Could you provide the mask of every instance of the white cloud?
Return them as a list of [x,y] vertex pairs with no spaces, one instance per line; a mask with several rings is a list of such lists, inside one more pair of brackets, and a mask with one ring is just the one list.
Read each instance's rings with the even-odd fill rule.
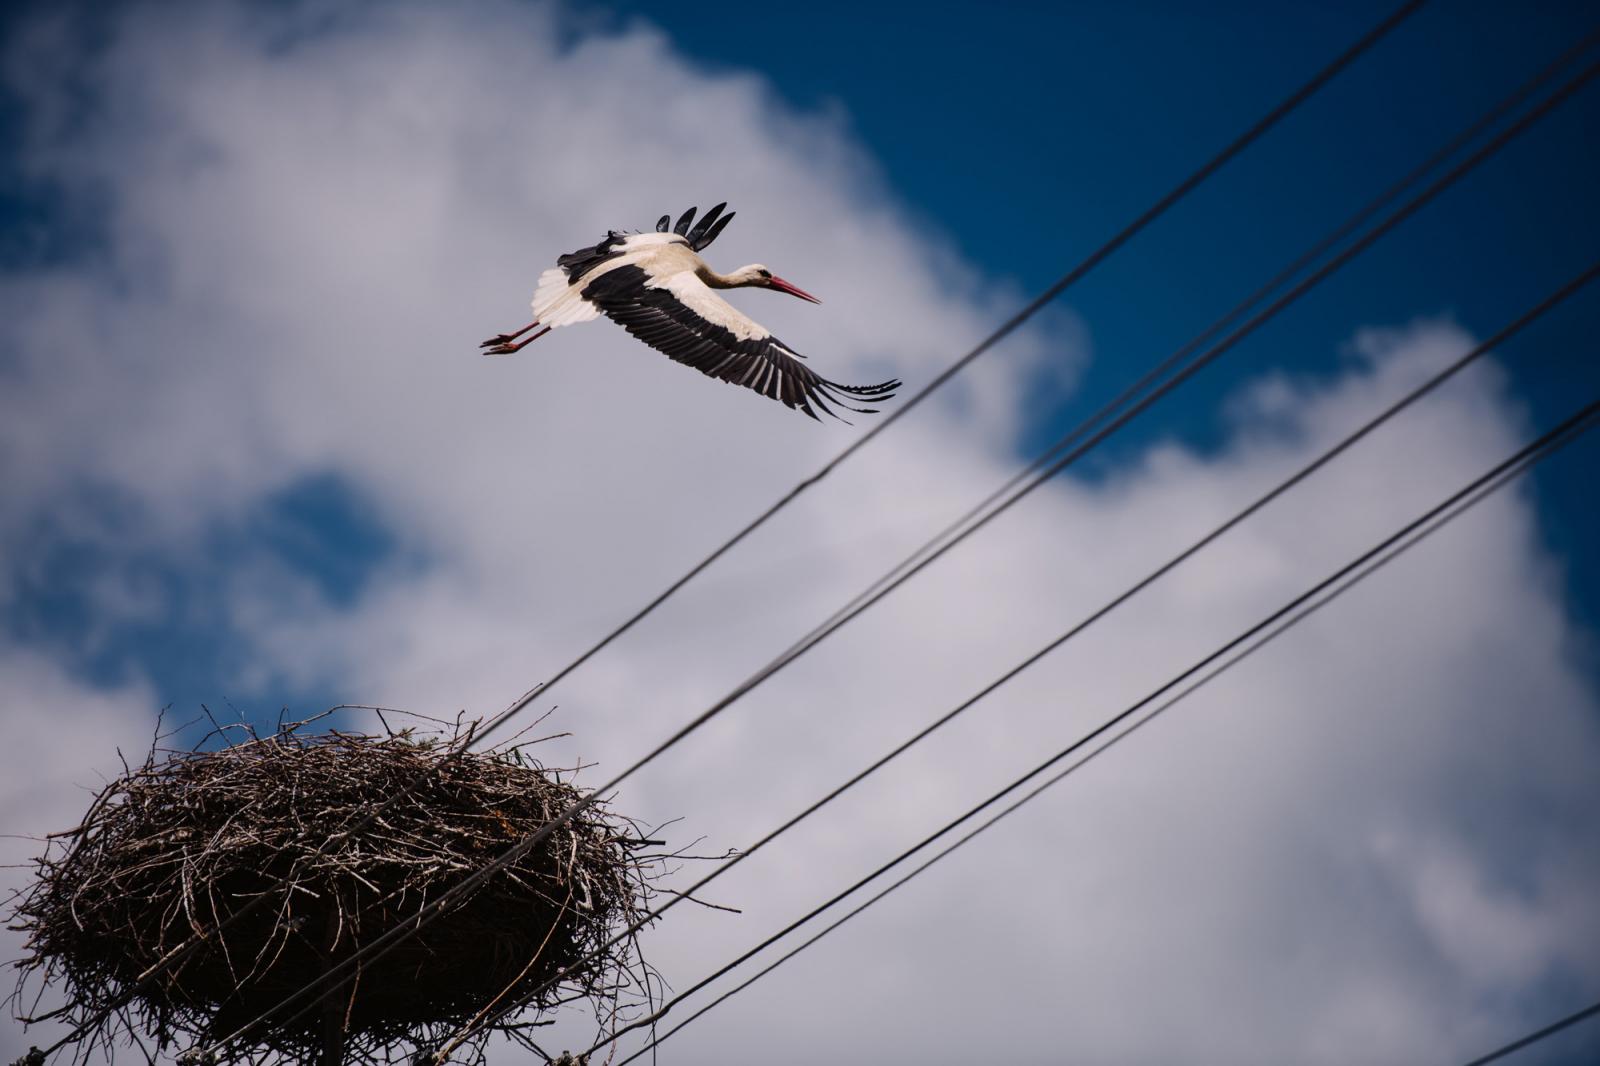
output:
[[[0,647],[0,693],[7,730],[7,742],[0,746],[0,900],[25,885],[32,860],[42,851],[41,835],[71,828],[86,810],[92,794],[107,780],[122,772],[118,749],[132,765],[141,762],[152,740],[154,706],[147,690],[135,685],[108,692],[76,681],[43,655]],[[10,1022],[0,1030],[0,1059],[7,1061],[26,1051],[30,1044],[48,1044],[65,1031],[50,1023],[24,1034]],[[24,955],[24,939],[15,931],[0,930],[0,961],[9,962]]]
[[[479,338],[519,323],[535,278],[555,253],[694,203],[727,198],[741,216],[712,250],[719,266],[761,260],[823,297],[823,308],[754,295],[738,300],[838,380],[927,379],[1017,302],[910,225],[837,122],[785,111],[754,77],[697,71],[648,28],[558,45],[560,16],[541,7],[140,8],[108,22],[109,51],[86,69],[38,40],[9,66],[41,114],[67,109],[63,70],[86,82],[90,115],[41,134],[27,157],[39,174],[102,197],[110,239],[103,258],[0,285],[8,341],[19,354],[0,400],[0,472],[11,492],[0,536],[9,538],[87,487],[127,501],[118,539],[174,557],[296,479],[333,472],[425,566],[384,569],[351,607],[329,604],[301,576],[254,563],[228,578],[230,615],[259,671],[418,711],[491,713],[559,666],[860,431],[811,422],[669,363],[604,324],[556,332],[511,360],[476,357]],[[1581,818],[1600,798],[1594,699],[1567,656],[1568,631],[1525,497],[1500,497],[937,872],[673,1041],[668,1059],[717,1062],[859,1059],[953,1063],[1002,1048],[1015,1061],[1164,1062],[1402,1061],[1474,1052],[1544,1017],[1518,993],[1540,982],[1600,983],[1595,829]],[[1447,321],[1359,334],[1349,372],[1321,385],[1277,377],[1238,399],[1227,445],[1211,456],[1161,444],[1101,482],[1052,485],[630,783],[619,802],[644,818],[677,816],[718,849],[750,840],[1214,524],[1469,342]],[[709,893],[744,916],[678,908],[649,941],[656,960],[680,987],[1042,757],[1503,455],[1526,428],[1499,375],[1480,367],[1373,440]],[[1028,384],[1081,358],[1079,332],[1059,319],[984,359],[944,397],[887,434],[552,696],[574,737],[551,754],[620,769],[1007,475]]]

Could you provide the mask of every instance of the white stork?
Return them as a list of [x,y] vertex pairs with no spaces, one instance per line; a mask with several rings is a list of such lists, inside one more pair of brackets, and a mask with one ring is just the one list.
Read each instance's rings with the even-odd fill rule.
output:
[[[599,244],[557,257],[558,266],[542,273],[532,304],[535,320],[515,333],[498,335],[481,343],[487,354],[510,354],[558,327],[591,320],[603,313],[649,346],[712,377],[750,388],[817,419],[814,407],[837,418],[828,403],[861,413],[875,413],[875,409],[851,406],[843,397],[871,403],[890,399],[900,383],[897,379],[870,386],[847,386],[823,378],[801,362],[802,357],[712,290],[754,286],[778,290],[818,304],[820,300],[774,274],[762,264],[751,264],[724,276],[711,269],[699,255],[735,217],[717,204],[691,229],[697,209],[689,208],[669,233],[670,216],[661,216],[654,233],[611,233]],[[517,339],[542,325],[542,329],[523,340]]]

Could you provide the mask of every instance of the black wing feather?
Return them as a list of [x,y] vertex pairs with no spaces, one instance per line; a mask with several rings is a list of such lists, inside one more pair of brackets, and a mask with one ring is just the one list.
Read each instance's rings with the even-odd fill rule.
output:
[[714,241],[732,220],[737,212],[729,212],[726,216],[722,217],[709,231],[696,242],[692,242],[694,250],[698,252],[703,250]]
[[[602,242],[558,257],[557,264],[566,274],[569,280],[574,281],[603,263],[623,254],[622,245],[627,235],[611,230]],[[720,215],[726,204],[722,203],[715,206],[691,229],[698,208],[692,207],[683,214],[672,231],[686,238],[693,249],[698,252],[710,245],[734,217],[736,212]],[[661,216],[656,225],[656,232],[668,233],[672,218],[669,214]]]
[[640,267],[629,265],[607,271],[586,286],[581,295],[631,334],[672,358],[720,380],[747,387],[817,419],[816,409],[837,418],[829,403],[860,413],[875,413],[875,409],[851,406],[850,399],[874,402],[890,399],[901,382],[893,380],[870,386],[848,386],[827,380],[811,370],[774,337],[742,339],[729,330],[706,319],[679,300],[669,289],[648,286],[649,275]]
[[705,233],[715,222],[727,205],[723,202],[716,205],[707,212],[685,235],[691,246],[697,250],[701,247],[700,242]]
[[564,271],[569,281],[574,281],[603,263],[624,254],[623,245],[627,235],[610,230],[607,235],[606,239],[596,245],[559,256],[556,265]]
[[679,234],[685,236],[692,248],[697,252],[702,251],[714,241],[732,220],[737,212],[730,212],[725,216],[719,217],[726,206],[725,202],[716,205],[691,229],[689,225],[698,209],[692,207],[681,217],[675,230]]

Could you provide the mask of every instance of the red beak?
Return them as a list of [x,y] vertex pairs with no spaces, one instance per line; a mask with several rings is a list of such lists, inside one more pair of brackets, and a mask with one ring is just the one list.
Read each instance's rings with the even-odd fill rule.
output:
[[768,286],[814,303],[820,304],[821,300],[789,282],[774,275],[767,279]]

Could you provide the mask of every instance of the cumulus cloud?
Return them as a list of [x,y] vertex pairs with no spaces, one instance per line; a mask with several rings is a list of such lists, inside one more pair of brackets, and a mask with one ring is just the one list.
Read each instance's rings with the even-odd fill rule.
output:
[[[109,18],[93,65],[64,61],[82,42],[71,16],[35,21],[6,62],[31,118],[27,171],[98,212],[104,241],[82,257],[0,282],[7,361],[0,365],[0,474],[9,486],[0,539],[25,550],[40,529],[182,564],[218,528],[245,529],[266,499],[308,479],[333,478],[408,561],[383,567],[346,603],[281,561],[246,553],[214,571],[226,629],[251,678],[430,713],[491,713],[557,668],[860,431],[811,422],[670,363],[603,324],[556,332],[511,360],[477,357],[479,338],[520,323],[534,279],[556,253],[693,203],[729,199],[740,217],[712,250],[719,266],[762,260],[824,298],[822,309],[752,293],[736,300],[839,380],[926,379],[1018,302],[906,216],[839,121],[783,108],[756,76],[696,70],[649,26],[594,34],[554,8],[489,4],[463,11],[397,3],[377,8],[141,7]],[[965,1061],[1000,1050],[1020,1061],[1167,1062],[1402,1061],[1475,1052],[1600,984],[1598,875],[1595,711],[1527,495],[1494,501],[918,884],[671,1042],[664,1053],[688,1062]],[[1087,612],[1471,343],[1447,320],[1358,333],[1348,371],[1331,382],[1270,378],[1236,397],[1225,446],[1203,455],[1163,442],[1092,483],[1064,478],[750,697],[623,790],[620,807],[739,847]],[[743,915],[678,908],[649,939],[653,959],[679,987],[916,839],[1500,458],[1527,433],[1519,407],[1492,366],[1477,369],[711,891]],[[620,769],[1009,474],[1033,388],[1063,388],[1086,352],[1074,320],[1063,312],[989,356],[551,696],[570,738],[548,755]],[[112,581],[93,592],[111,619],[155,608]],[[74,721],[86,703],[64,690],[28,704]],[[117,501],[111,530],[83,498]],[[578,1046],[586,1030],[574,1019],[553,1040]],[[106,697],[132,719],[149,704]]]
[[[155,722],[150,692],[137,684],[109,690],[75,680],[47,656],[13,647],[0,648],[0,695],[8,728],[7,742],[0,746],[0,899],[25,886],[31,861],[43,849],[42,834],[72,828],[86,809],[93,790],[120,771],[119,750],[133,763],[141,760],[150,743]],[[9,1020],[0,1035],[0,1057],[9,1061],[33,1043],[47,1044],[63,1032],[49,1023],[24,1034]],[[14,931],[0,930],[0,959],[8,963],[24,955],[24,939]]]

